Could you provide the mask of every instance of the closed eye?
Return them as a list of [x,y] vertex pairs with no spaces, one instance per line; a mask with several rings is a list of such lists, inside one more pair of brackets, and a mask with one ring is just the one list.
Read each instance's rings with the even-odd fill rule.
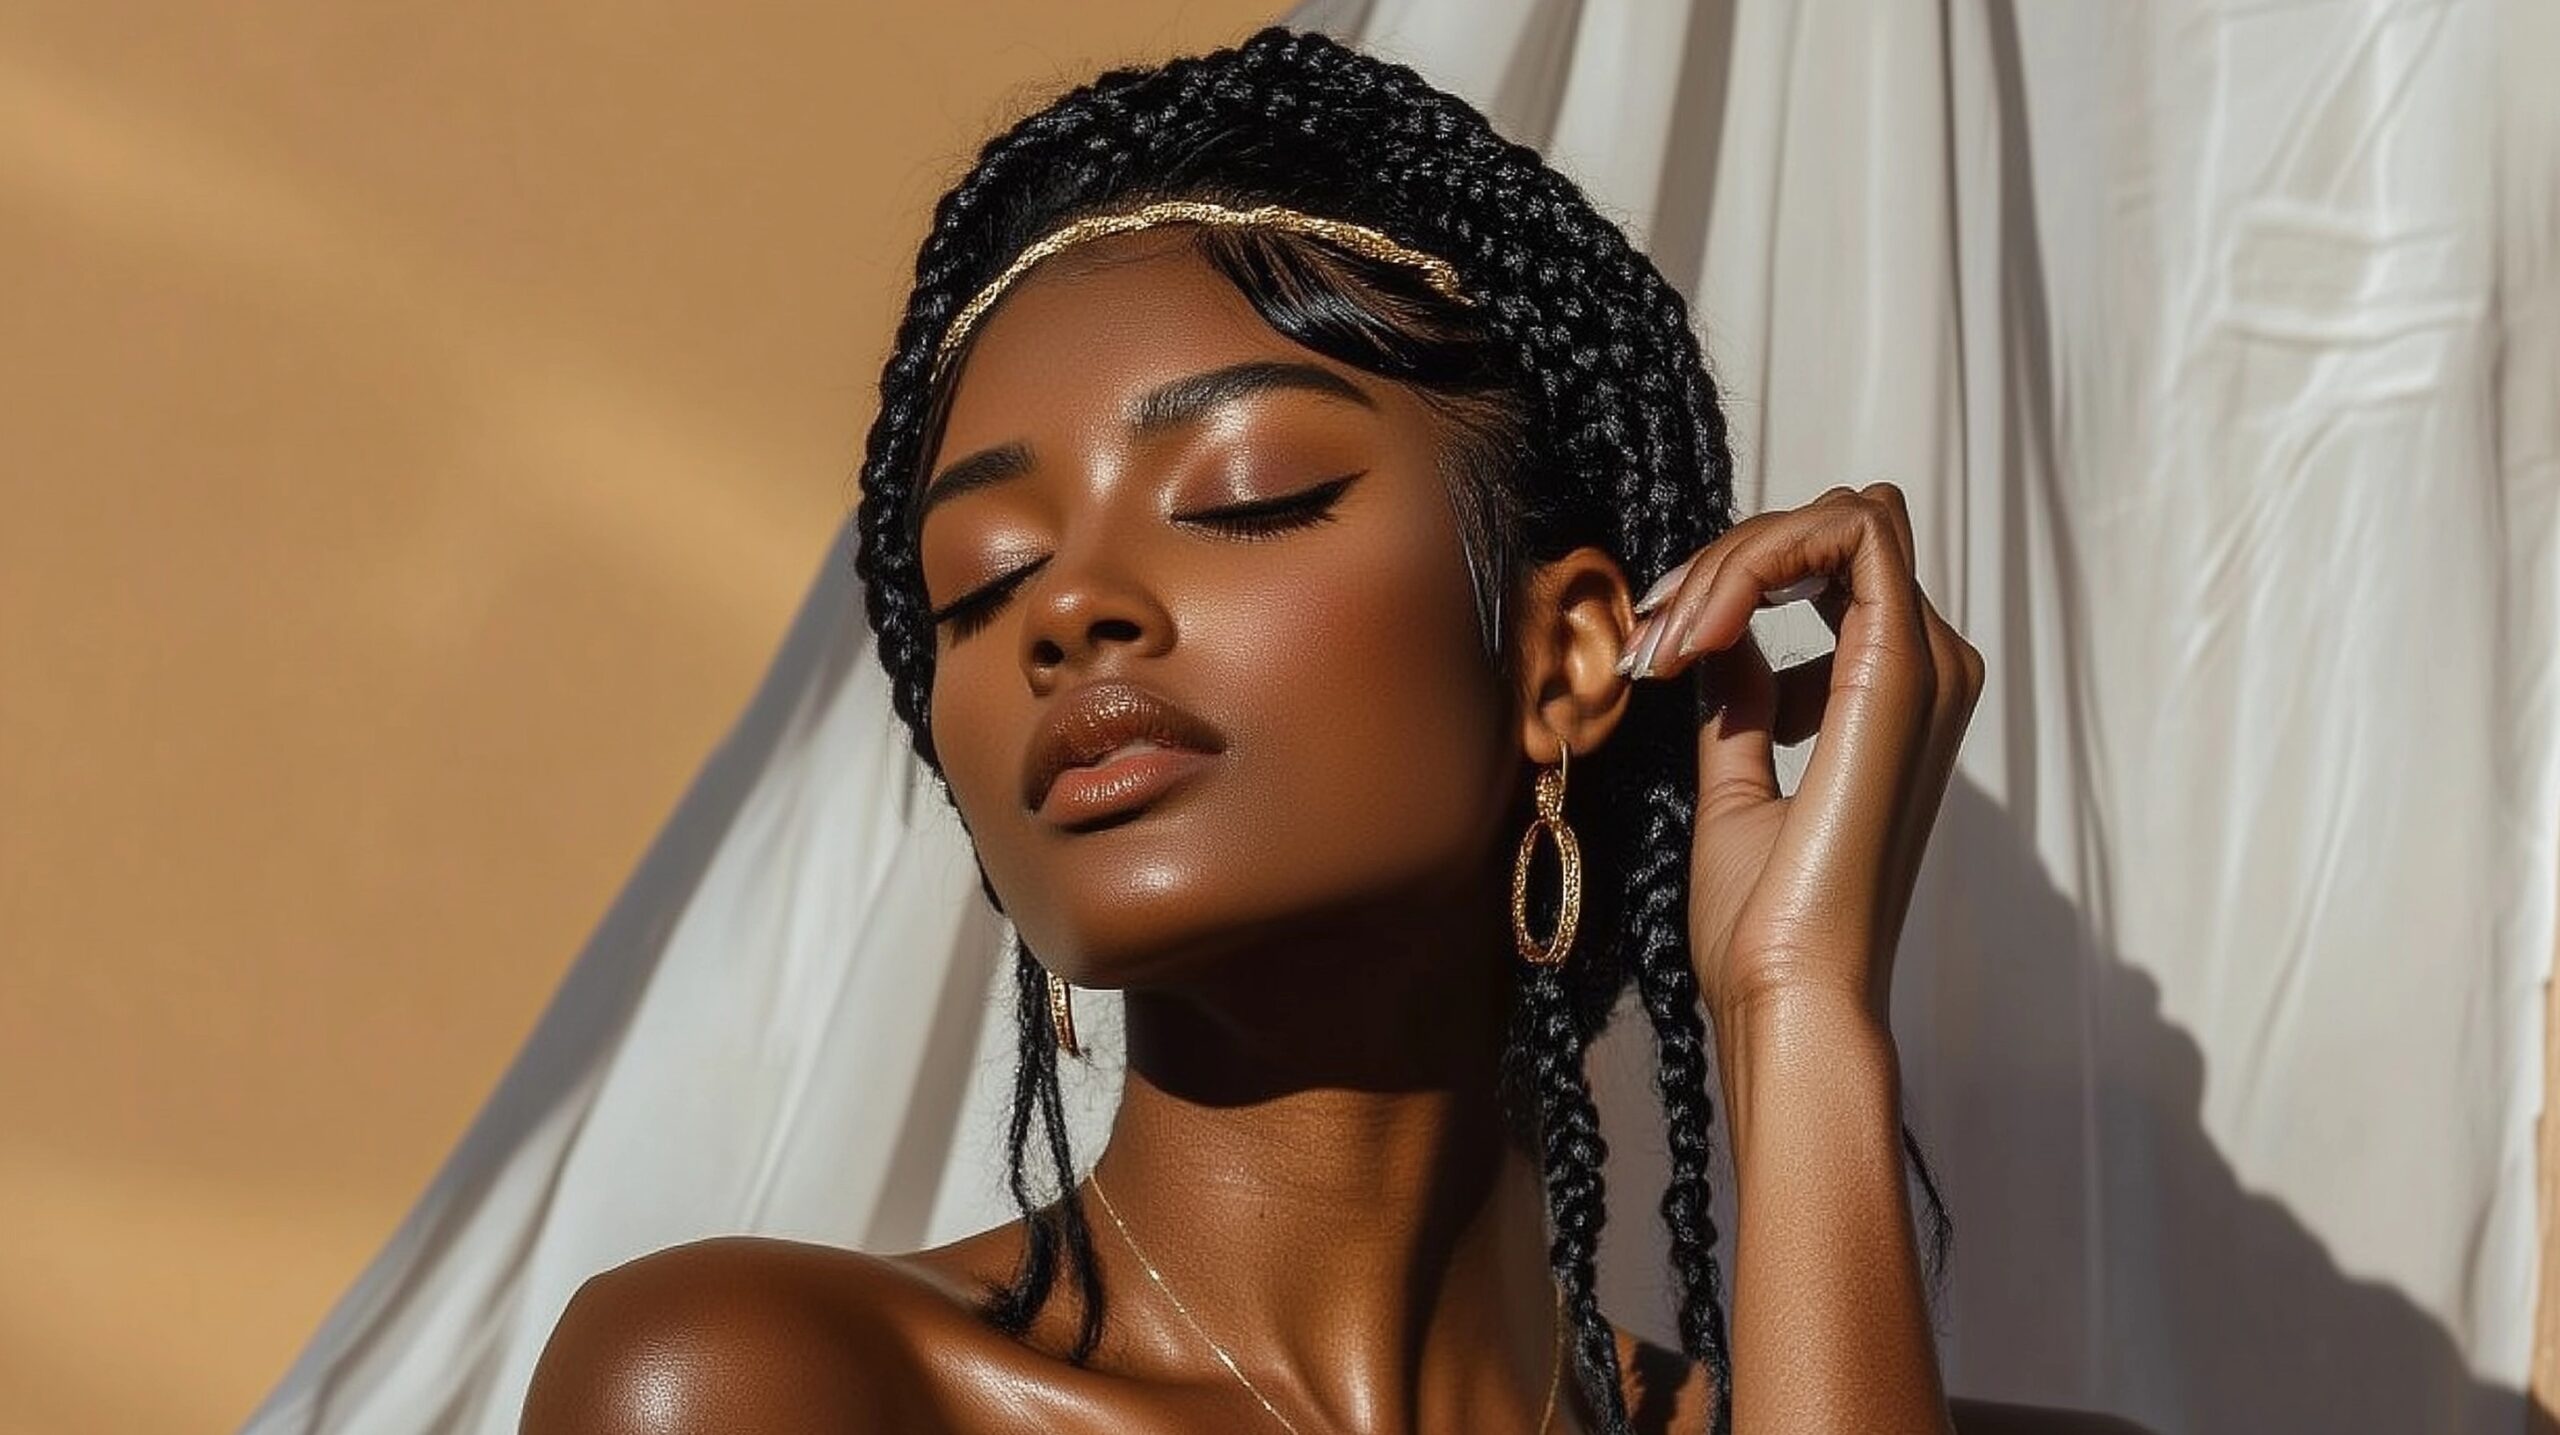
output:
[[1044,558],[1023,565],[998,578],[963,595],[929,614],[929,620],[934,626],[950,625],[954,640],[965,637],[984,627],[992,618],[1007,596],[1045,562]]
[[[1208,528],[1238,538],[1259,539],[1329,521],[1339,497],[1365,470],[1323,482],[1291,494],[1175,515],[1178,521]],[[1014,590],[1048,560],[1031,561],[959,597],[927,615],[934,626],[949,625],[954,642],[984,628]]]
[[1179,520],[1241,537],[1256,538],[1331,520],[1333,505],[1348,486],[1364,474],[1356,472],[1286,495],[1176,515]]

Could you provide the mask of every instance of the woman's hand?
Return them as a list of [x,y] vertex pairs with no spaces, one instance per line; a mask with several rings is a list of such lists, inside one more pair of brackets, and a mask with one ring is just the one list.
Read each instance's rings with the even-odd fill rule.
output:
[[[1883,1024],[1895,950],[1923,852],[1985,674],[1981,655],[1939,616],[1917,584],[1909,516],[1900,490],[1881,482],[1856,492],[1838,487],[1800,508],[1752,516],[1697,552],[1647,593],[1621,669],[1637,680],[1673,678],[1695,665],[1713,713],[1699,732],[1699,801],[1692,860],[1689,923],[1693,960],[1708,1010],[1722,1028],[1733,1013],[1776,998],[1847,998]],[[1755,608],[1811,596],[1838,638],[1833,653],[1774,675],[1747,631]],[[1818,732],[1820,737],[1796,794],[1780,795],[1773,748]]]

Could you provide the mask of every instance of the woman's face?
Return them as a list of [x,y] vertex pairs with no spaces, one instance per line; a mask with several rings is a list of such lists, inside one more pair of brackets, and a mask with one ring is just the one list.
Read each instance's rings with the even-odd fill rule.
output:
[[931,734],[994,888],[1033,951],[1071,981],[1102,986],[1177,984],[1224,952],[1358,926],[1420,905],[1500,901],[1490,883],[1521,761],[1513,700],[1483,651],[1456,517],[1441,470],[1442,424],[1410,391],[1297,346],[1269,328],[1177,229],[1099,240],[1051,260],[1013,289],[976,334],[918,507],[924,581],[938,621]]

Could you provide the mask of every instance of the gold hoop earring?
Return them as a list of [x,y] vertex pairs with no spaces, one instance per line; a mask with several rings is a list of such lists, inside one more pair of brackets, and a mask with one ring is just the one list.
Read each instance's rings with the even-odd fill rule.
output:
[[1071,987],[1054,973],[1044,972],[1046,984],[1048,1013],[1053,1032],[1059,1046],[1067,1056],[1081,1059],[1085,1054],[1077,1039],[1071,1005]]
[[[1568,958],[1578,923],[1583,887],[1582,865],[1578,842],[1564,818],[1563,806],[1570,755],[1569,745],[1561,745],[1558,765],[1540,771],[1535,781],[1534,798],[1536,813],[1524,834],[1515,861],[1511,905],[1512,930],[1522,959],[1545,968],[1559,966]],[[1543,828],[1556,847],[1561,879],[1561,892],[1554,931],[1544,944],[1533,939],[1528,926],[1528,884],[1537,838]]]

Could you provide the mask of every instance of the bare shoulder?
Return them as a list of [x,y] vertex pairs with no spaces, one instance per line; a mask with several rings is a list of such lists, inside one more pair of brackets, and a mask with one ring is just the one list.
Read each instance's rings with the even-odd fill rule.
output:
[[828,1246],[756,1237],[722,1237],[669,1248],[594,1276],[579,1288],[563,1313],[535,1368],[520,1426],[525,1435],[673,1435],[678,1432],[942,1427],[933,1385],[917,1352],[970,1324],[963,1294],[930,1270]]
[[[1630,1426],[1641,1435],[1665,1435],[1710,1429],[1714,1387],[1707,1369],[1678,1353],[1618,1329],[1617,1334]],[[1948,1403],[1957,1435],[2152,1435],[2145,1428],[2115,1416],[2049,1407],[2006,1404],[1957,1398]]]

